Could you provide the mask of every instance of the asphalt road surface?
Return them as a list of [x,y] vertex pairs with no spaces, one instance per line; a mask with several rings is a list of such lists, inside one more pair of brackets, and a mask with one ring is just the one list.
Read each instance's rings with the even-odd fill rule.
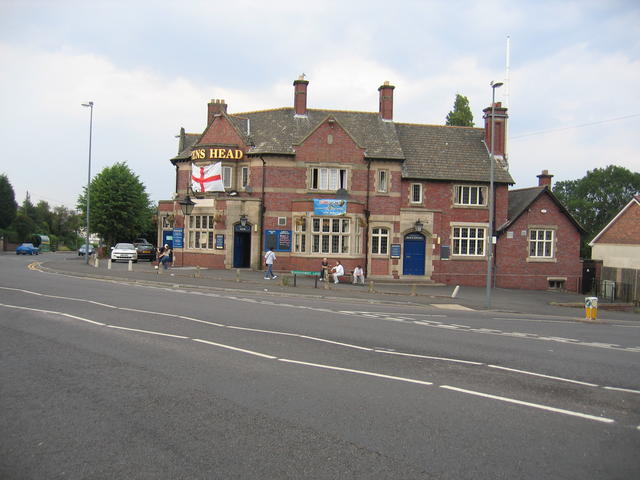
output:
[[36,258],[2,255],[0,265],[0,479],[59,479],[115,478],[192,479],[379,478],[400,479],[640,479],[640,323],[588,324],[560,318],[395,305],[340,299],[331,301],[259,292],[191,291],[169,286],[144,286],[39,272]]

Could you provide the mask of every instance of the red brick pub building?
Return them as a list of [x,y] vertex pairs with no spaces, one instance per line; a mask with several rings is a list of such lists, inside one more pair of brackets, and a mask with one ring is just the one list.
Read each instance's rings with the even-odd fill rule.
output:
[[[214,99],[208,104],[206,129],[200,134],[187,134],[181,129],[179,154],[170,160],[175,167],[176,181],[173,199],[159,202],[159,242],[174,244],[175,264],[218,269],[243,268],[262,269],[264,249],[273,248],[277,256],[275,271],[318,271],[323,257],[343,262],[346,272],[361,264],[368,278],[440,282],[455,285],[486,285],[489,216],[488,201],[492,108],[484,109],[484,129],[400,123],[393,120],[393,85],[380,85],[378,112],[358,112],[307,108],[308,80],[294,80],[294,107],[230,114],[224,101]],[[577,289],[581,272],[579,249],[581,229],[549,191],[551,175],[543,174],[538,188],[508,191],[513,182],[503,155],[507,111],[498,103],[494,106],[495,144],[495,286],[537,289],[555,288]],[[201,166],[221,161],[225,192],[195,193],[191,188],[191,164]],[[181,206],[188,196],[195,204],[190,216],[184,216]]]

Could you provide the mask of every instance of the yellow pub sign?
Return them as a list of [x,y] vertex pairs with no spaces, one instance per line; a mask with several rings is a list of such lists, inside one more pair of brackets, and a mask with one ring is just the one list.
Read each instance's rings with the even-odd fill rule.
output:
[[238,160],[242,159],[244,155],[243,151],[239,149],[227,148],[202,148],[191,151],[191,159],[195,161],[197,160],[216,159],[233,159]]

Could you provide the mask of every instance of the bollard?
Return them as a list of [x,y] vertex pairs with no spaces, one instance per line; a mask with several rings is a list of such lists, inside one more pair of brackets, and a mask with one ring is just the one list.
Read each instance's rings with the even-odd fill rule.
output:
[[128,263],[128,271],[133,271],[133,267],[132,260],[129,260]]
[[95,256],[94,265],[95,268],[99,268],[99,260],[97,256]]
[[196,278],[200,278],[200,268],[197,264],[196,268],[196,272],[195,270],[194,277]]
[[459,292],[460,286],[458,285],[457,284],[452,293],[451,298],[457,298],[457,296]]
[[239,283],[240,283],[240,270],[238,267],[236,270],[236,282]]
[[416,288],[416,284],[412,284],[411,292],[410,294],[411,296],[415,296],[417,295]]
[[368,291],[370,293],[375,293],[374,283],[371,279],[369,282]]
[[585,320],[597,320],[598,301],[598,297],[585,297]]
[[108,259],[107,262],[108,262],[107,265],[108,270],[111,270],[112,268],[112,263],[111,259]]
[[323,283],[324,284],[323,286],[325,290],[331,289],[330,288],[330,280],[328,280],[332,277],[328,274],[327,274],[325,279]]

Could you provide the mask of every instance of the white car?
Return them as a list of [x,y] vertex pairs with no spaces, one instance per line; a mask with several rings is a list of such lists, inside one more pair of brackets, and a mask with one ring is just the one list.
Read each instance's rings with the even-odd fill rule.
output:
[[127,261],[131,260],[133,263],[137,263],[138,260],[137,251],[134,245],[130,243],[119,243],[114,247],[112,247],[111,254],[111,261],[116,262],[119,260],[123,260]]

